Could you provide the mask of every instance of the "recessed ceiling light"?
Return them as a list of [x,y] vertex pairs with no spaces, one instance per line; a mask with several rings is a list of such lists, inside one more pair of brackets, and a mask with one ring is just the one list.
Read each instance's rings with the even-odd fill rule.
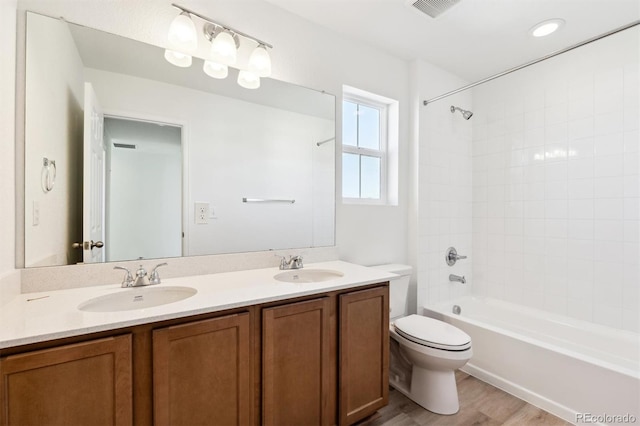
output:
[[530,30],[530,34],[535,37],[541,37],[546,36],[556,31],[564,25],[565,21],[562,19],[549,19],[551,20],[546,20],[537,24]]

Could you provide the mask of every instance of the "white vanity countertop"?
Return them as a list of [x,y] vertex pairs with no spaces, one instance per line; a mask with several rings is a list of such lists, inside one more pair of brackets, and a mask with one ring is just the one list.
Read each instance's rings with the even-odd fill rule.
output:
[[396,276],[387,272],[341,261],[333,261],[305,265],[304,270],[315,269],[335,270],[344,273],[342,277],[322,282],[310,283],[290,283],[277,281],[272,277],[281,272],[278,267],[166,279],[160,284],[145,288],[159,288],[163,286],[186,286],[198,290],[196,295],[180,301],[144,309],[110,312],[86,312],[78,309],[78,305],[90,299],[118,292],[133,292],[133,288],[121,288],[120,284],[86,287],[64,290],[20,294],[0,309],[0,349],[33,343],[189,316],[275,301],[388,281]]

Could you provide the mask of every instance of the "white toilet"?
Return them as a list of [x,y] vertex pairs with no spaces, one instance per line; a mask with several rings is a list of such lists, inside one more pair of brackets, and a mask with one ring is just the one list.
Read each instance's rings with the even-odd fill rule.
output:
[[471,338],[461,330],[447,323],[431,318],[418,315],[407,315],[407,306],[408,288],[412,270],[412,266],[396,264],[374,266],[376,268],[400,275],[397,279],[390,280],[390,333],[391,337],[390,348],[390,384],[399,391],[423,407],[435,413],[448,415],[458,413],[459,405],[454,371],[465,365],[472,355]]

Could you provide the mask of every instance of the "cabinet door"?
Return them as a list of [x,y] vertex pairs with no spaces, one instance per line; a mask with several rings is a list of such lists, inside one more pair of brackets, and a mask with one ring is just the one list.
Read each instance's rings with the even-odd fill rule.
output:
[[340,396],[340,424],[344,425],[351,424],[372,414],[388,403],[389,317],[388,286],[364,290],[340,295],[340,317],[339,324],[340,342],[339,346],[340,358],[339,380]]
[[132,388],[131,335],[124,335],[116,337],[102,339],[10,356],[0,360],[0,368],[2,379],[0,386],[0,400],[2,405],[0,413],[0,424],[5,425],[132,425]]
[[227,316],[153,330],[153,369],[154,425],[245,425],[250,423],[251,412],[250,369],[250,317],[248,313]]
[[330,330],[330,312],[329,297],[288,304],[263,310],[263,424],[279,426],[296,425],[325,425],[335,422],[335,413],[330,413],[330,398],[335,398],[335,389],[329,389],[331,363],[336,363],[335,354],[330,353],[330,339],[335,337],[335,332]]

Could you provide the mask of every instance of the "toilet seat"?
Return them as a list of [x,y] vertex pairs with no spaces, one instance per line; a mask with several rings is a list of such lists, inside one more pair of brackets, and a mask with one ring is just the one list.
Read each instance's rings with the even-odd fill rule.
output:
[[420,345],[442,350],[453,351],[463,351],[471,348],[471,338],[463,331],[447,323],[431,318],[413,314],[394,321],[394,328],[399,335],[411,341]]

